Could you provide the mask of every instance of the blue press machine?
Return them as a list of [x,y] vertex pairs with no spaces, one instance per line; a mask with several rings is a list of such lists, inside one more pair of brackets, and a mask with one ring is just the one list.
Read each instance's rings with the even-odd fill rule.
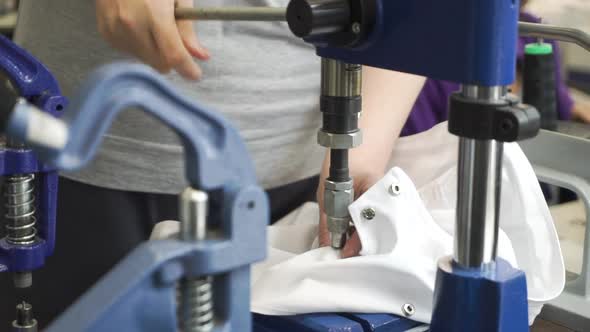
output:
[[[253,164],[236,129],[210,108],[183,97],[155,72],[141,65],[113,64],[95,72],[72,100],[61,118],[47,117],[47,112],[56,115],[43,98],[32,99],[21,92],[6,120],[6,132],[12,139],[27,143],[28,153],[43,161],[25,172],[81,169],[95,156],[103,135],[119,112],[133,106],[153,115],[177,132],[184,146],[187,181],[191,185],[180,198],[180,204],[188,212],[180,217],[184,228],[204,227],[217,230],[210,236],[185,236],[175,239],[146,242],[137,247],[50,326],[48,332],[81,331],[173,331],[181,324],[191,331],[377,331],[528,331],[527,293],[525,274],[495,257],[498,226],[484,227],[497,220],[499,202],[489,197],[498,197],[503,143],[535,136],[539,129],[539,116],[534,108],[523,106],[507,95],[507,88],[515,79],[519,0],[292,0],[285,17],[294,33],[315,46],[319,57],[345,63],[366,65],[461,83],[463,89],[451,98],[449,130],[460,137],[458,210],[454,257],[441,258],[437,275],[432,321],[429,327],[405,317],[386,314],[311,314],[282,317],[251,314],[249,308],[250,265],[265,258],[266,230],[269,218],[267,197],[256,182]],[[42,65],[3,39],[0,57],[10,57],[11,62],[0,61],[13,81],[32,80],[52,94],[61,98],[55,81]],[[52,252],[33,253],[28,244],[5,246],[0,241],[0,271],[25,272],[41,267],[43,258]],[[196,212],[207,203],[206,192],[222,192],[220,217],[214,220]],[[61,140],[36,135],[27,129],[34,121],[43,121]],[[207,309],[189,290],[204,286],[213,306]],[[182,284],[180,309],[186,311],[183,324],[177,320],[177,284]],[[53,240],[46,225],[39,235],[39,243]],[[18,74],[32,66],[40,69],[25,76]],[[26,253],[11,257],[9,249]],[[66,106],[66,100],[59,100],[60,109]]]

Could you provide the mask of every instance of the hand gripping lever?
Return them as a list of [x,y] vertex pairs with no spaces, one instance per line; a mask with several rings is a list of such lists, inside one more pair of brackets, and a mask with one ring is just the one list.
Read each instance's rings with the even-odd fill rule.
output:
[[[222,118],[198,103],[183,98],[152,70],[140,65],[117,64],[103,68],[92,75],[68,108],[68,114],[63,120],[48,117],[31,105],[17,103],[10,115],[4,118],[8,134],[26,142],[49,164],[61,170],[74,170],[85,166],[96,152],[102,137],[119,111],[135,106],[153,115],[177,132],[184,146],[186,176],[192,188],[210,192],[222,192],[221,220],[206,219],[209,235],[196,241],[164,240],[143,243],[132,252],[50,326],[49,331],[172,331],[177,327],[176,312],[176,286],[180,280],[213,277],[211,284],[213,318],[202,331],[251,331],[251,315],[249,311],[249,282],[250,264],[265,258],[265,229],[269,219],[267,198],[263,190],[256,185],[255,173],[246,149],[236,130]],[[30,129],[33,127],[46,128],[45,132]],[[200,330],[185,326],[184,331]],[[193,317],[195,324],[200,324],[199,317]],[[181,196],[181,201],[186,198],[185,192]]]
[[[4,218],[7,236],[0,240],[0,272],[6,271],[15,272],[15,286],[20,287],[30,287],[31,280],[29,272],[44,265],[45,258],[53,253],[54,248],[58,177],[55,170],[38,161],[37,157],[31,149],[20,142],[9,140],[0,147],[0,175],[5,177],[3,192],[5,209]],[[16,98],[15,94],[51,116],[58,117],[67,105],[67,100],[61,94],[57,81],[48,70],[37,60],[5,37],[0,36],[0,70],[10,81],[15,92],[3,84],[1,103],[5,104]]]

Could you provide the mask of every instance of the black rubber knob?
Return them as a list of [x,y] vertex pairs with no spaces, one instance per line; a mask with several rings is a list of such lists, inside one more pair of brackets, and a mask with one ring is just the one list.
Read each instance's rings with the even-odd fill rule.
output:
[[555,61],[553,53],[550,44],[531,44],[526,47],[523,66],[523,103],[533,106],[538,110],[541,116],[541,128],[551,130],[555,130],[557,126],[558,115],[556,98],[557,98],[556,82]]
[[349,0],[291,0],[287,9],[287,20],[292,33],[299,37],[304,38],[340,32],[348,30],[351,23],[351,12]]

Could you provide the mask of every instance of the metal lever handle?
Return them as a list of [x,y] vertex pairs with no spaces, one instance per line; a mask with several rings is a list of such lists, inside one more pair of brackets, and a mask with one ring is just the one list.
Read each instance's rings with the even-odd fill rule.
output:
[[[287,21],[287,8],[265,7],[220,7],[182,8],[178,7],[175,12],[176,18],[180,20],[210,20],[233,21]],[[589,51],[590,51],[590,35],[581,30],[577,29],[550,25],[525,22],[519,22],[519,34],[522,36],[546,38],[575,43]]]
[[184,8],[179,7],[175,11],[175,17],[179,20],[222,20],[245,21],[286,21],[286,8],[266,7],[218,7]]
[[[154,71],[143,65],[120,63],[101,68],[90,76],[70,105],[67,114],[62,120],[48,118],[32,107],[16,107],[8,122],[7,133],[26,142],[50,164],[62,170],[76,170],[86,165],[96,153],[101,140],[117,114],[124,109],[136,107],[150,113],[172,128],[179,134],[185,149],[186,176],[192,187],[206,191],[222,187],[228,184],[256,184],[255,173],[245,146],[234,128],[218,115],[195,101],[190,101],[179,94],[163,79]],[[35,126],[44,130],[30,130]],[[44,131],[52,135],[43,135]]]
[[590,52],[590,35],[579,29],[569,28],[550,25],[523,22],[519,22],[519,33],[521,36],[545,38],[575,43]]

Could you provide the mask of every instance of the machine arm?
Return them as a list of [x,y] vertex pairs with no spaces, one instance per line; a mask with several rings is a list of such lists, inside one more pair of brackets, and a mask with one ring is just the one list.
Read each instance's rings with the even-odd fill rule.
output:
[[[38,109],[20,99],[14,99],[12,111],[2,119],[9,134],[27,142],[42,158],[61,170],[74,170],[85,166],[96,152],[102,136],[107,130],[117,113],[130,107],[138,108],[153,115],[177,132],[184,147],[187,179],[190,185],[180,196],[181,239],[177,239],[144,243],[134,250],[51,326],[48,331],[153,331],[172,330],[179,325],[186,331],[250,331],[251,317],[249,311],[249,273],[251,264],[264,258],[266,244],[265,231],[268,220],[268,202],[263,190],[256,185],[255,173],[246,149],[236,130],[218,115],[199,104],[183,97],[151,69],[140,65],[118,64],[108,66],[91,75],[68,109],[68,116],[62,120],[48,117]],[[218,220],[207,215],[207,192],[222,192],[221,216]],[[181,307],[179,321],[175,317],[177,285],[180,285]]]
[[[29,287],[32,281],[30,272],[44,265],[46,257],[52,254],[54,249],[58,178],[57,172],[38,160],[36,154],[20,141],[9,139],[0,150],[0,175],[5,177],[3,194],[7,211],[4,220],[8,236],[0,240],[0,272],[5,271],[14,272],[15,286],[20,288]],[[6,86],[2,87],[2,103],[5,104],[17,101],[16,96],[40,109],[48,116],[59,117],[67,104],[67,99],[62,95],[56,79],[43,64],[7,38],[0,36],[0,70],[12,84],[13,90]]]
[[544,38],[568,42],[575,43],[590,52],[590,35],[578,29],[542,24],[523,22],[519,22],[519,34],[522,36]]
[[[0,36],[0,69],[11,82],[21,96],[32,101],[37,106],[57,116],[67,105],[67,101],[62,95],[57,81],[47,68],[36,59],[4,36]],[[50,99],[54,101],[48,103]]]
[[[103,134],[107,131],[115,117],[120,111],[133,107],[138,107],[153,115],[172,128],[178,133],[185,146],[186,176],[192,186],[205,190],[212,190],[233,182],[254,184],[255,174],[251,163],[244,161],[249,160],[246,148],[235,130],[213,112],[205,111],[205,107],[178,94],[161,78],[145,67],[126,64],[120,64],[104,68],[91,76],[69,108],[71,112],[61,120],[49,119],[35,108],[29,107],[17,107],[8,123],[7,132],[13,137],[27,142],[43,159],[56,168],[69,171],[79,169],[85,166],[97,151]],[[53,133],[48,136],[33,129],[37,123],[43,123],[44,131]]]

